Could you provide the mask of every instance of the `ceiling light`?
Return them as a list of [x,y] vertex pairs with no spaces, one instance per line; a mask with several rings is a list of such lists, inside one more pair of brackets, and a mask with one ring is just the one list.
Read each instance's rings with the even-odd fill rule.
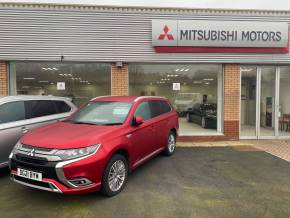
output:
[[54,85],[53,81],[52,83],[51,81],[50,85]]
[[53,67],[55,68],[52,68],[52,69],[57,71],[59,69],[57,68]]
[[26,80],[34,80],[36,78],[32,77],[27,77],[22,79]]
[[184,71],[188,72],[186,71],[189,71],[189,68],[186,69]]
[[63,74],[59,74],[61,76],[65,76]]
[[179,71],[181,69],[177,69],[174,71]]
[[180,68],[180,71],[184,71],[183,67],[181,70]]
[[173,76],[178,77],[177,73],[176,75]]
[[253,68],[241,68],[241,71],[245,72],[249,72],[253,70]]
[[92,83],[88,82],[88,86],[89,85]]
[[22,86],[22,88],[30,88],[30,86]]
[[39,83],[48,83],[50,81],[39,81]]
[[201,81],[193,81],[194,84],[201,84],[203,82]]
[[211,78],[205,78],[202,80],[209,81],[213,81],[215,79]]
[[42,70],[49,70],[46,68],[42,67]]
[[207,82],[204,84],[208,85],[211,83]]

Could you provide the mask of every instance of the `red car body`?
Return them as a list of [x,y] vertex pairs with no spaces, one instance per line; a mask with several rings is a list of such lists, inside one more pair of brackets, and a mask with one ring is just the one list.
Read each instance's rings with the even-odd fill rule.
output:
[[[65,161],[49,161],[42,165],[39,158],[32,157],[27,153],[18,158],[19,154],[14,150],[10,156],[10,161],[11,175],[13,180],[22,184],[36,188],[63,193],[86,193],[100,190],[102,186],[102,181],[105,169],[110,159],[116,154],[122,155],[127,159],[129,171],[134,169],[147,160],[158,154],[166,149],[168,136],[170,132],[174,132],[177,136],[178,128],[178,115],[166,98],[160,97],[97,97],[90,102],[132,102],[130,112],[122,125],[94,125],[78,124],[66,122],[60,122],[43,127],[32,131],[23,136],[19,142],[23,145],[27,145],[28,152],[32,149],[43,149],[44,151],[54,149],[78,149],[97,144],[101,145],[95,153],[84,157]],[[137,107],[143,102],[151,101],[164,101],[170,106],[171,110],[153,118],[143,122],[139,125],[132,125],[132,121]],[[35,181],[17,176],[17,169],[18,167],[38,172],[42,172],[42,181]],[[86,186],[80,187],[74,187],[70,181],[78,178],[85,178],[92,182]]]

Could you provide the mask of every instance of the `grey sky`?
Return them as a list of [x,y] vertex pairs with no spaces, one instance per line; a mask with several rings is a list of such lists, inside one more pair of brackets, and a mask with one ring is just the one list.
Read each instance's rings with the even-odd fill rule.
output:
[[290,10],[290,0],[241,0],[237,1],[233,0],[158,0],[160,1],[154,0],[0,0],[0,2],[27,2],[32,3],[30,2],[45,3],[55,3],[76,4],[99,5],[127,6],[144,6],[151,7],[149,6],[158,7],[165,7],[198,8],[214,8],[247,9],[251,9],[282,10]]

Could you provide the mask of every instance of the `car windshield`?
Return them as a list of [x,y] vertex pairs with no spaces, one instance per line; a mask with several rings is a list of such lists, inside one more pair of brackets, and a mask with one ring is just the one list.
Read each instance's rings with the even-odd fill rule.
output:
[[103,125],[120,125],[124,123],[132,106],[132,103],[126,102],[112,102],[101,101],[97,102],[91,102],[77,112],[64,122],[69,122],[79,124]]

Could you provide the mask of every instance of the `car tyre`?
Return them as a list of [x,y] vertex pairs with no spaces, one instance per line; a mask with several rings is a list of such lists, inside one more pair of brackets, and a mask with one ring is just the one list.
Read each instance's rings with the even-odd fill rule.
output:
[[207,126],[206,125],[206,121],[205,117],[202,117],[201,124],[202,128],[206,128]]
[[168,136],[166,149],[165,149],[164,153],[166,156],[170,156],[174,153],[176,146],[176,135],[174,131],[170,131],[169,135]]
[[102,181],[102,187],[101,192],[105,195],[109,197],[115,196],[123,190],[127,182],[128,174],[128,164],[127,160],[124,156],[119,154],[115,154],[110,160],[107,165],[105,169]]

